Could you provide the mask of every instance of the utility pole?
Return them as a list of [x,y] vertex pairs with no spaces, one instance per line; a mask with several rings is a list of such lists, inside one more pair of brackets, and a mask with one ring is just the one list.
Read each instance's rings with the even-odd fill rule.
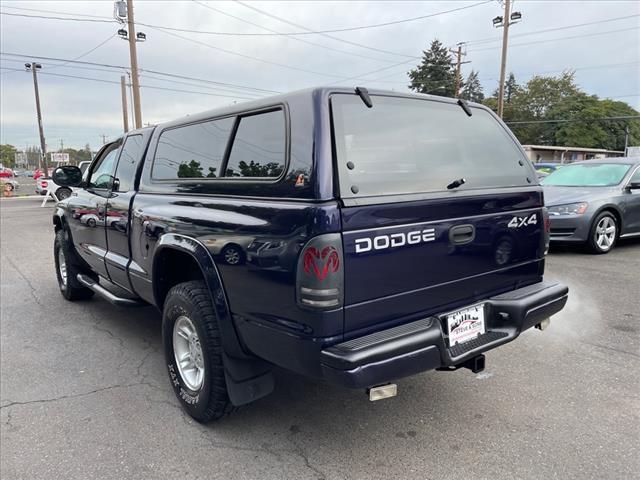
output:
[[126,133],[129,131],[127,105],[127,100],[126,83],[124,74],[121,78],[121,94],[122,102],[123,120],[124,132]]
[[506,65],[507,55],[508,36],[509,26],[514,23],[516,23],[520,20],[522,16],[520,12],[515,12],[511,13],[511,0],[504,0],[504,16],[500,17],[500,16],[494,18],[493,23],[494,27],[503,27],[503,34],[501,60],[498,101],[498,115],[501,119],[503,116],[504,104],[505,82]]
[[60,152],[63,152],[64,150],[64,146],[63,139],[60,139]]
[[462,57],[466,56],[466,52],[462,52],[462,48],[465,42],[461,42],[457,44],[457,50],[450,50],[456,57],[456,64],[455,87],[455,97],[458,98],[460,94],[461,84],[461,64],[471,63],[468,61],[462,62]]
[[46,177],[48,174],[48,170],[46,158],[46,146],[43,128],[38,84],[37,77],[37,70],[43,67],[39,64],[34,62],[25,64],[27,71],[31,70],[32,71],[34,86],[37,116],[41,148],[41,158],[39,165]]
[[107,143],[106,140],[106,134],[102,134],[99,136],[101,136],[103,143],[103,145]]
[[141,108],[140,99],[140,91],[138,70],[137,51],[137,39],[135,31],[133,4],[133,0],[127,0],[127,12],[128,34],[129,47],[130,51],[131,71],[133,91],[133,103],[135,115],[135,128],[141,128],[142,126]]

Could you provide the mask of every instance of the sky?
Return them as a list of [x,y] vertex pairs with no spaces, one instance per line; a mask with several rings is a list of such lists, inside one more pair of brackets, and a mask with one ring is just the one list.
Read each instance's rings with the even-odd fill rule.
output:
[[[133,0],[137,30],[146,33],[146,41],[138,43],[143,123],[155,124],[224,105],[313,86],[330,85],[359,86],[407,91],[407,71],[414,66],[434,38],[453,48],[458,42],[466,42],[463,75],[477,70],[487,96],[498,84],[502,29],[492,27],[492,19],[503,13],[500,1],[371,1],[242,2]],[[113,18],[114,1],[34,1],[0,0],[0,34],[0,142],[22,147],[39,144],[32,75],[24,71],[24,63],[36,60],[43,65],[38,77],[47,150],[89,145],[95,150],[106,140],[122,135],[123,125],[119,79],[130,66],[128,43],[116,35],[119,25]],[[507,67],[521,84],[537,74],[555,74],[575,68],[577,84],[588,93],[624,101],[640,111],[640,3],[636,1],[536,1],[516,0],[512,9],[523,13],[521,22],[511,25]],[[338,32],[297,35],[273,35],[346,29],[354,27],[371,27]],[[65,62],[74,59],[118,68]],[[375,27],[369,26],[417,17],[423,18]]]

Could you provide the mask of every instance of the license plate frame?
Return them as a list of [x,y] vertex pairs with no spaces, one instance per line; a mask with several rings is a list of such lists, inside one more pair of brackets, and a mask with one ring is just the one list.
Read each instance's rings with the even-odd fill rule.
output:
[[459,344],[464,344],[487,332],[486,331],[486,303],[479,303],[443,315],[446,331],[448,338],[449,347]]

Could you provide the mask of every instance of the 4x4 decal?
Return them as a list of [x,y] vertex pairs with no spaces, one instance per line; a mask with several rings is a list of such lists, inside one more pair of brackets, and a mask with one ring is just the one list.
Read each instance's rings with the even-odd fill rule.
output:
[[519,228],[530,225],[537,225],[537,214],[533,213],[532,215],[523,217],[515,216],[509,221],[508,226],[510,228]]

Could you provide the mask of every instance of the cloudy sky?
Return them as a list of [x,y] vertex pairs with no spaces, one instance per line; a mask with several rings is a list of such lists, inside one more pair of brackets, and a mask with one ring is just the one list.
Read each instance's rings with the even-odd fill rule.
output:
[[[468,41],[463,74],[477,70],[488,95],[497,87],[502,29],[493,28],[491,20],[503,11],[499,1],[347,2],[258,2],[168,1],[134,0],[135,19],[148,41],[138,44],[143,123],[156,123],[246,99],[318,85],[359,85],[405,91],[407,83],[406,72],[435,37],[449,46]],[[43,67],[39,78],[45,135],[49,151],[58,148],[62,139],[65,146],[80,147],[89,142],[94,149],[102,143],[102,135],[112,139],[123,131],[119,81],[129,63],[128,44],[115,34],[119,27],[113,18],[113,1],[33,1],[1,0],[1,23],[0,90],[1,142],[22,146],[39,144],[31,74],[24,72],[24,63],[38,58]],[[636,1],[516,1],[514,9],[522,13],[522,21],[511,27],[508,67],[522,83],[535,74],[555,74],[567,69],[575,69],[577,82],[586,92],[625,101],[640,110],[640,3]],[[376,27],[320,34],[273,35],[346,29],[414,18],[424,18]],[[71,59],[92,64],[64,62]]]

